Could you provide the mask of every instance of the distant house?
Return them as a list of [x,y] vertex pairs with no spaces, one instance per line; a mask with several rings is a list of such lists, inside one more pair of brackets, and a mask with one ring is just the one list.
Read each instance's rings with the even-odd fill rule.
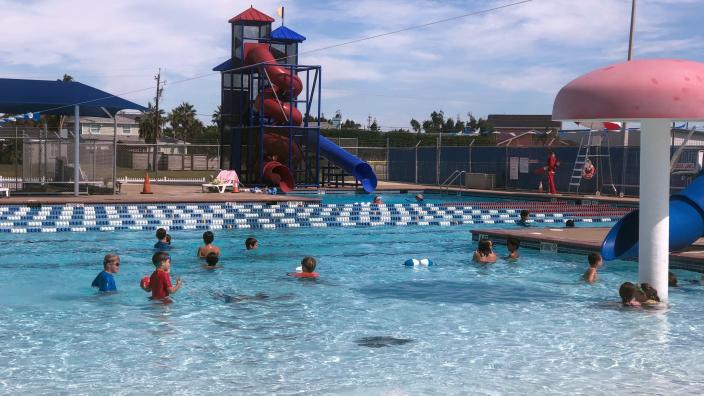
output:
[[[112,140],[114,132],[114,122],[111,118],[103,117],[80,117],[80,132],[83,139],[90,140]],[[143,114],[135,114],[123,113],[116,116],[117,126],[117,140],[122,141],[131,141],[135,142],[139,140],[139,119]],[[74,121],[73,117],[67,117],[67,120],[62,131],[62,135],[67,134],[74,130]]]
[[558,121],[553,121],[551,115],[527,115],[505,114],[490,114],[487,118],[487,122],[493,125],[494,129],[504,132],[510,132],[518,134],[528,132],[532,130],[541,131],[545,131],[549,129],[560,130],[562,127],[562,123]]

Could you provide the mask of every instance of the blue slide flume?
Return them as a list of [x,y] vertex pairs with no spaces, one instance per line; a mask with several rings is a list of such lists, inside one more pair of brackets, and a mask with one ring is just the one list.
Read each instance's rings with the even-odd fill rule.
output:
[[320,153],[331,162],[359,180],[366,192],[373,193],[377,186],[377,178],[371,166],[365,162],[351,154],[328,139],[321,135],[319,138]]
[[[669,206],[670,229],[669,234],[669,250],[674,252],[688,247],[698,239],[704,235],[704,176],[699,176],[686,189],[679,193],[671,196]],[[610,230],[602,244],[601,253],[605,260],[612,260],[622,258],[630,258],[638,256],[639,210],[634,210],[619,220]]]

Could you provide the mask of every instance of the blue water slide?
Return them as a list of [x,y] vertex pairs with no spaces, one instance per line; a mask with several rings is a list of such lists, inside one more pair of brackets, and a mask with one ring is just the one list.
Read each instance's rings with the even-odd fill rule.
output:
[[331,162],[356,178],[360,181],[365,191],[371,194],[377,188],[377,178],[371,166],[365,162],[351,154],[334,143],[321,135],[319,138],[320,153]]
[[[704,234],[704,176],[699,176],[686,189],[679,193],[671,196],[669,206],[670,223],[669,240],[669,251],[676,251],[688,247]],[[638,256],[639,211],[635,210],[625,216],[610,230],[602,244],[601,253],[604,259],[609,260],[634,257]]]

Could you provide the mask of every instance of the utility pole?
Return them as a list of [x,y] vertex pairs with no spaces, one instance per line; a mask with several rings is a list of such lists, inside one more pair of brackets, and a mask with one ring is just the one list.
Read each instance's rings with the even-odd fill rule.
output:
[[[622,179],[621,194],[625,194],[626,175],[627,159],[627,148],[629,145],[629,134],[626,122],[622,122],[623,147],[622,175]],[[635,27],[635,22],[636,0],[632,0],[631,17],[630,23],[629,40],[628,50],[627,57],[627,61],[631,61],[632,57],[633,43]]]
[[[158,158],[158,141],[161,135],[159,104],[160,98],[163,92],[163,89],[161,85],[161,68],[159,68],[157,76],[154,77],[157,82],[156,86],[155,105],[155,141],[153,159],[153,167],[157,178],[158,174],[158,166],[157,162]],[[164,80],[164,85],[166,82]]]

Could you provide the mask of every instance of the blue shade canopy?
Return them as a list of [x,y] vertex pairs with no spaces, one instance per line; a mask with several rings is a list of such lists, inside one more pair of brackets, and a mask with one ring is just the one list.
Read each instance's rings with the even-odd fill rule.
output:
[[297,43],[303,42],[307,38],[301,35],[294,31],[284,26],[280,26],[280,27],[271,32],[270,37],[274,40],[288,42],[299,42]]
[[43,112],[43,114],[64,115],[74,115],[74,104],[79,104],[81,116],[87,116],[102,117],[106,116],[103,108],[113,116],[120,110],[131,110],[146,111],[145,107],[84,84],[77,82],[70,82],[43,80],[5,79],[0,78],[0,113],[13,114],[32,112]]

